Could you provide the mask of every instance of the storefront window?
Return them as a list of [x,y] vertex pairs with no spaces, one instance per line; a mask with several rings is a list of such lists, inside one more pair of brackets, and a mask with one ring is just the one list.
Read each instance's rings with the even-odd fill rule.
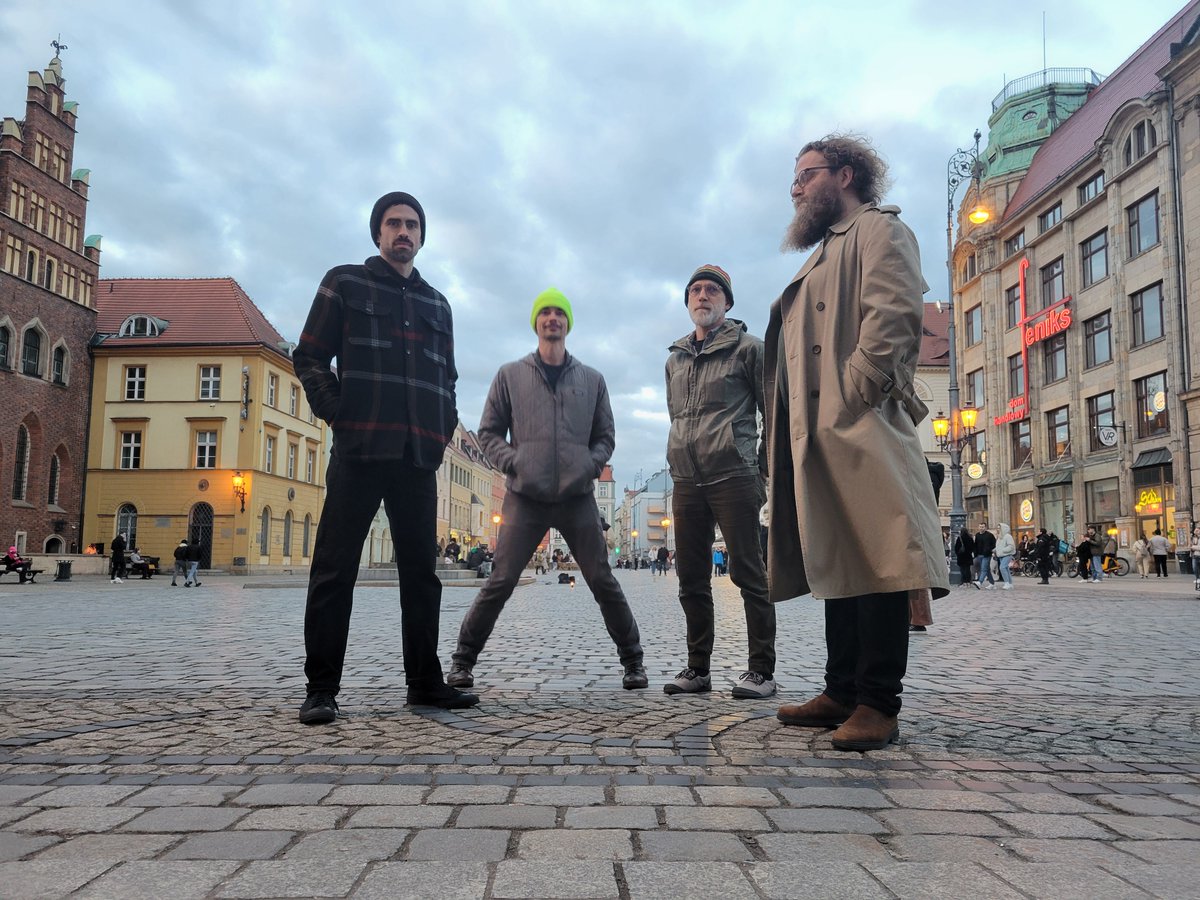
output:
[[982,496],[967,498],[964,503],[967,516],[967,526],[973,534],[980,524],[990,524],[988,518],[988,504],[986,495]]
[[1138,468],[1133,470],[1134,511],[1137,521],[1137,536],[1149,538],[1157,528],[1175,545],[1176,539],[1174,524],[1175,520],[1175,497],[1172,465]]
[[1014,539],[1019,542],[1024,535],[1032,539],[1036,533],[1034,517],[1034,496],[1032,491],[1013,494],[1010,497],[1010,518],[1009,523]]
[[1116,518],[1120,515],[1119,488],[1119,479],[1115,477],[1086,483],[1087,513],[1087,525],[1096,529],[1098,534],[1104,534],[1111,528],[1115,527]]
[[1070,484],[1062,484],[1040,488],[1040,503],[1041,521],[1038,527],[1042,527],[1055,534],[1070,541],[1071,532],[1074,527],[1073,512],[1073,503]]

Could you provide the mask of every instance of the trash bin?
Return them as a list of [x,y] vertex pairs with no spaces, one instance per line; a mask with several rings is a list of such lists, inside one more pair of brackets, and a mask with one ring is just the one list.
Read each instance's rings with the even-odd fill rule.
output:
[[1181,550],[1176,552],[1176,555],[1181,575],[1192,575],[1191,560],[1191,551]]
[[72,571],[72,560],[68,559],[59,559],[57,562],[57,568],[54,581],[67,581],[71,580]]

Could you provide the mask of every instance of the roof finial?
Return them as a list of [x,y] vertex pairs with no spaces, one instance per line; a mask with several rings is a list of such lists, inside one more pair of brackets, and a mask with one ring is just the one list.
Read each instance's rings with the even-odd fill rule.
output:
[[59,60],[61,51],[69,49],[67,45],[61,43],[61,32],[56,39],[51,42],[51,46],[57,51],[53,60]]

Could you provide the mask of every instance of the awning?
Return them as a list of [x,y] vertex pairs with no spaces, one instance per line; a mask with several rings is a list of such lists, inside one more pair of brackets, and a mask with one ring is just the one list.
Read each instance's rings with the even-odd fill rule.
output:
[[964,496],[968,499],[978,497],[986,497],[988,492],[986,485],[977,485],[970,488]]
[[1048,473],[1035,481],[1036,487],[1043,487],[1066,483],[1070,483],[1073,479],[1073,469],[1068,468]]
[[1167,465],[1171,465],[1173,461],[1170,451],[1165,448],[1158,448],[1152,450],[1144,451],[1140,453],[1134,462],[1132,468],[1146,468]]

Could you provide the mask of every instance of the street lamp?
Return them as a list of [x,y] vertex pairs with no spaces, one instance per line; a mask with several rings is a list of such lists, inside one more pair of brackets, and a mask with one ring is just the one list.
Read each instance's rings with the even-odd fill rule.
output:
[[633,529],[631,532],[632,546],[632,551],[631,555],[636,561],[637,555],[637,540],[639,533],[637,529]]
[[[976,190],[976,207],[966,216],[973,225],[982,225],[990,219],[990,213],[979,201],[979,188],[983,165],[979,157],[980,130],[975,130],[973,148],[959,149],[949,158],[947,173],[947,201],[946,260],[948,280],[948,295],[949,395],[950,413],[949,418],[940,413],[932,422],[940,448],[949,453],[952,500],[950,512],[950,530],[952,539],[962,531],[966,521],[963,497],[961,454],[963,448],[974,436],[977,411],[971,407],[961,408],[957,368],[956,332],[954,306],[954,275],[953,242],[954,200],[958,187],[964,182],[971,182]],[[961,576],[956,566],[950,566],[950,584],[961,584]]]
[[245,513],[245,504],[246,490],[244,477],[240,471],[235,472],[232,478],[232,488],[233,496],[240,500],[241,512]]

